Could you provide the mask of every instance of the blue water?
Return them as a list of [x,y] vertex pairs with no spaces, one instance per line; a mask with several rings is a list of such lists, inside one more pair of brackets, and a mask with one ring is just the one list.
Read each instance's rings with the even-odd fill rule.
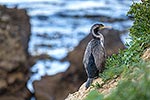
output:
[[[27,87],[32,91],[30,92],[34,92],[34,90],[32,86],[32,82],[36,80],[40,80],[41,76],[48,75],[53,75],[59,72],[65,71],[68,67],[69,66],[69,62],[60,62],[60,58],[61,59],[66,56],[69,51],[73,50],[74,47],[78,45],[79,41],[85,37],[89,32],[89,30],[92,24],[96,22],[100,22],[106,25],[112,26],[115,29],[122,31],[126,30],[132,25],[132,21],[127,18],[126,14],[129,9],[130,5],[132,4],[132,0],[0,0],[0,4],[5,5],[8,7],[12,8],[16,6],[19,8],[23,8],[26,9],[30,17],[31,29],[31,39],[29,43],[29,53],[32,55],[48,54],[49,56],[53,58],[53,60],[41,60],[37,61],[35,65],[30,69],[33,73],[33,74],[28,82]],[[109,19],[115,19],[115,21],[110,22],[110,21],[104,20],[102,21],[100,20],[101,16],[105,16]],[[121,36],[122,41],[125,42],[128,36],[129,35],[125,34]]]

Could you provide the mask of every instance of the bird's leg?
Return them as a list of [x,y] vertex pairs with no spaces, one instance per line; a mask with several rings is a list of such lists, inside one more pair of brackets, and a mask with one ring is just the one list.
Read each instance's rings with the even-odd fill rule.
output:
[[86,86],[85,84],[86,90],[89,86],[90,88],[91,83],[92,85],[93,79],[94,78],[88,78],[86,82]]
[[99,76],[99,70],[97,68],[97,71],[96,71],[94,79],[97,79]]

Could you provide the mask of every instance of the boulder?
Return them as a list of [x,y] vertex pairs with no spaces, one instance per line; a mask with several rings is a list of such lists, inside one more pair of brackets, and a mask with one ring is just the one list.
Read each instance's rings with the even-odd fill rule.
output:
[[[80,86],[82,83],[86,81],[86,75],[82,62],[84,52],[87,44],[92,38],[91,34],[89,34],[89,35],[85,37],[73,51],[69,52],[65,60],[67,60],[70,62],[70,66],[66,71],[66,72],[59,73],[55,75],[51,76],[44,76],[40,81],[36,81],[34,82],[35,96],[37,100],[64,100],[68,93],[72,93],[76,91]],[[118,53],[119,49],[124,49],[125,47],[120,38],[120,34],[121,32],[111,29],[109,30],[103,30],[103,32],[105,40],[105,46],[107,51],[107,55],[109,56],[115,53]]]
[[[29,63],[28,59],[29,59],[28,49],[28,45],[30,34],[30,29],[29,16],[28,16],[26,11],[22,9],[10,8],[8,8],[4,6],[0,6],[0,50],[0,99],[3,100],[24,100],[30,97],[30,93],[26,87],[26,84],[29,77]],[[19,99],[18,97],[19,95]]]

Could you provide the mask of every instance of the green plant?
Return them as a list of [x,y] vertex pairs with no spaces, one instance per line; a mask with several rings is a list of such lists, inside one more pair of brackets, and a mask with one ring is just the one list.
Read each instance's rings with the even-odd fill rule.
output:
[[102,96],[97,90],[92,90],[86,98],[86,100],[101,100],[103,98],[103,94]]
[[134,66],[133,72],[127,75],[128,78],[120,82],[120,83],[115,91],[110,94],[112,95],[110,95],[104,99],[102,100],[149,100],[150,96],[150,88],[149,90],[150,84],[150,64],[148,63],[143,62],[139,62],[135,68]]
[[94,84],[92,84],[93,87],[97,89],[101,88],[103,86],[97,82]]
[[124,71],[128,71],[128,67],[133,66],[141,60],[141,58],[140,58],[145,48],[150,47],[150,0],[148,0],[142,3],[133,3],[133,4],[130,9],[128,13],[128,16],[132,16],[134,18],[134,22],[132,27],[130,29],[130,33],[129,35],[131,36],[132,40],[128,45],[128,48],[126,50],[118,52],[120,53],[116,55],[116,54],[107,59],[106,66],[107,71],[106,69],[101,75],[100,73],[100,77],[102,77],[104,81],[106,81],[115,77],[119,75]]

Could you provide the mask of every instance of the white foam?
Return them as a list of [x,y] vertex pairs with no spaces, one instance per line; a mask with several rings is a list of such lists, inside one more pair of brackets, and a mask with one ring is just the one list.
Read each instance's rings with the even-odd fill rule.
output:
[[[49,75],[53,75],[59,72],[63,72],[66,71],[69,66],[69,63],[67,62],[51,61],[47,60],[48,61],[44,60],[46,61],[41,60],[40,61],[36,61],[38,62],[31,68],[32,73],[33,71],[34,73],[30,78],[28,82],[27,86],[31,92],[34,92],[33,85],[32,85],[35,80],[40,80],[42,76]],[[48,68],[44,67],[46,66],[50,68]]]

